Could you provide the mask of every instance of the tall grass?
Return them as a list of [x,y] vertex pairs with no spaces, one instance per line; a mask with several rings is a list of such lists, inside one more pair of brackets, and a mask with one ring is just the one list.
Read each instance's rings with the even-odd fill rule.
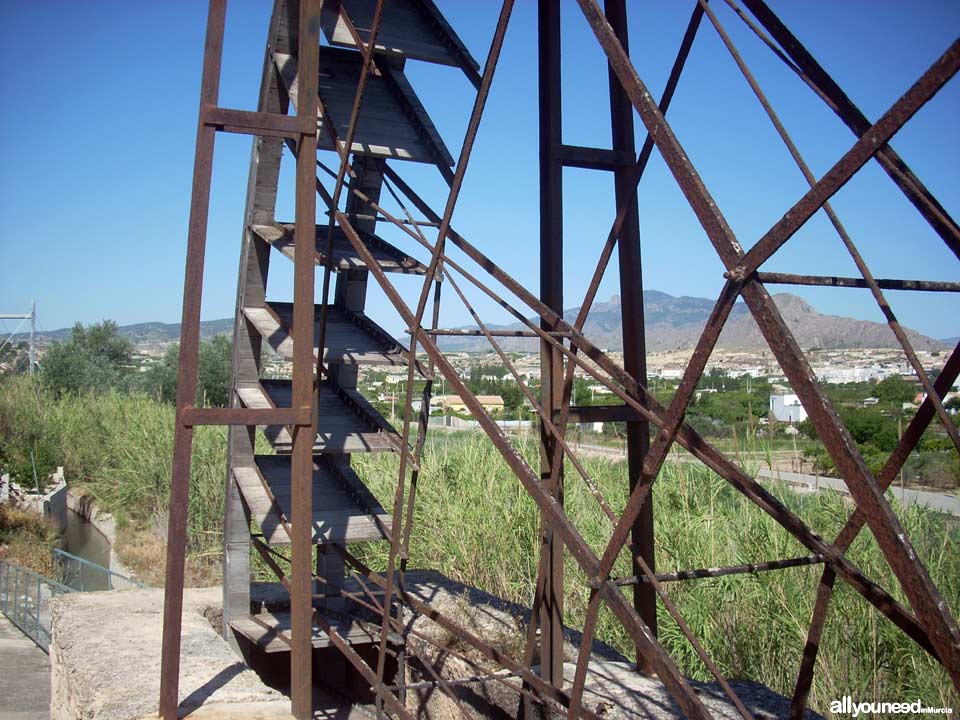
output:
[[[422,465],[411,545],[411,567],[428,567],[521,604],[529,605],[536,577],[539,517],[536,508],[490,443],[476,433],[457,436],[434,436],[428,443]],[[721,670],[730,677],[760,680],[780,692],[790,695],[805,641],[821,566],[667,584],[667,591]],[[658,571],[744,563],[810,553],[770,517],[752,505],[722,479],[696,464],[668,463],[655,484],[654,499]],[[960,703],[945,672],[928,655],[838,579],[817,666],[810,706],[826,713],[831,700],[849,694],[856,698],[895,701],[920,698],[928,705],[957,707]],[[960,608],[960,530],[952,519],[915,507],[897,508],[908,532],[928,569],[954,613]],[[798,494],[775,483],[769,489],[819,533],[832,540],[852,511],[844,499],[834,493]],[[613,528],[571,468],[567,470],[565,510],[594,551],[600,554]],[[847,555],[869,576],[906,603],[878,547],[866,529]],[[672,620],[660,606],[658,618],[661,641],[689,677],[712,679]],[[397,459],[387,455],[356,456],[357,469],[382,501],[392,503]],[[585,465],[617,512],[627,499],[625,465],[601,459],[587,459]],[[574,629],[582,627],[589,596],[579,567],[567,559],[565,622]],[[610,612],[601,613],[597,636],[630,657],[635,653],[628,635]],[[375,567],[385,567],[385,543],[365,546],[363,557]],[[621,556],[614,574],[629,575],[629,558]],[[535,446],[520,446],[531,463],[537,458]]]
[[[98,505],[115,516],[119,524],[164,532],[168,505],[173,445],[174,407],[145,395],[116,393],[67,395],[57,398],[25,377],[4,380],[0,386],[0,464],[23,482],[32,477],[31,450],[41,479],[61,464],[72,491],[89,493],[96,498]],[[204,553],[219,545],[219,529],[222,523],[223,491],[226,462],[226,433],[223,427],[197,426],[194,431],[189,513],[189,548],[192,553]]]
[[[0,383],[0,465],[29,478],[32,449],[42,475],[63,464],[69,481],[93,494],[104,507],[133,526],[163,529],[168,503],[174,409],[147,396],[109,394],[55,399],[24,378]],[[536,507],[488,441],[478,434],[433,434],[428,442],[422,463],[411,546],[411,567],[434,568],[453,578],[521,604],[530,604],[536,577],[539,517]],[[805,567],[764,573],[673,583],[666,587],[687,621],[725,675],[763,681],[789,695],[805,639],[821,567]],[[666,465],[653,490],[658,570],[689,569],[809,554],[783,529],[714,474],[687,462]],[[960,701],[940,666],[838,579],[815,676],[811,706],[825,713],[831,700],[849,694],[861,700],[911,701],[919,697],[926,705],[958,707]],[[189,539],[192,554],[219,558],[226,442],[223,428],[196,427],[191,481]],[[953,519],[915,507],[901,508],[894,503],[918,552],[955,615],[960,608],[960,530]],[[769,488],[821,535],[832,540],[851,512],[846,500],[830,492],[799,495],[778,484]],[[565,510],[595,552],[601,553],[612,528],[571,468],[567,473]],[[394,494],[397,468],[396,455],[353,455],[358,471],[388,510]],[[865,531],[847,554],[866,574],[906,602],[869,531]],[[588,457],[584,464],[619,513],[627,499],[625,465]],[[674,624],[663,612],[658,618],[661,641],[690,677],[711,679]],[[580,569],[567,562],[565,620],[570,627],[582,627],[588,594]],[[603,611],[598,622],[598,637],[632,657],[631,640],[609,612]],[[378,542],[358,549],[373,567],[386,567],[387,544]],[[534,465],[538,449],[530,442],[519,447]],[[621,556],[614,574],[629,575],[629,559]]]

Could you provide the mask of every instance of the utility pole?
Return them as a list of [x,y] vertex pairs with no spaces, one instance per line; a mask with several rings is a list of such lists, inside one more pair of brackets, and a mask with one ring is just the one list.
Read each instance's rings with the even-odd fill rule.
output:
[[36,331],[36,323],[35,300],[32,300],[30,316],[31,325],[29,355],[29,367],[28,374],[31,375],[33,374],[36,361],[36,345],[35,341]]
[[[31,312],[27,314],[0,314],[0,320],[13,319],[25,320],[28,319],[31,321],[29,350],[29,367],[28,371],[31,376],[34,371],[34,367],[36,363],[36,320],[35,301],[31,301]],[[11,337],[18,332],[15,330]]]

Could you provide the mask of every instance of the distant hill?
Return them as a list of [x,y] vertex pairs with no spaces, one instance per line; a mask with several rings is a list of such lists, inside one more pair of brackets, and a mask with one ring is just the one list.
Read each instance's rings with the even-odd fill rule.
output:
[[[146,322],[122,326],[119,327],[119,334],[128,339],[136,346],[147,345],[158,345],[173,342],[179,342],[180,336],[180,323],[175,324],[156,322]],[[201,321],[200,332],[202,339],[208,339],[221,334],[232,334],[234,320],[231,318]],[[38,343],[42,345],[54,341],[64,341],[70,338],[72,328],[63,328],[57,330],[37,333]],[[22,333],[15,338],[19,340],[27,340],[29,336]]]
[[[885,348],[898,346],[896,338],[886,324],[821,314],[800,297],[787,293],[774,295],[774,301],[802,348],[838,349],[843,348]],[[647,350],[651,352],[685,349],[694,347],[714,305],[714,300],[687,296],[675,297],[659,291],[644,291]],[[598,347],[610,350],[622,350],[620,297],[615,294],[609,301],[594,303],[583,332]],[[717,346],[727,349],[743,349],[766,348],[766,343],[755,322],[742,301],[734,306]],[[484,337],[444,337],[440,343],[445,350],[483,350],[489,347]],[[906,333],[916,349],[939,350],[947,346],[945,342],[930,338],[907,328]],[[505,350],[536,350],[539,341],[526,338],[501,338]],[[521,322],[508,325],[490,325],[491,329],[525,329]],[[564,310],[564,318],[572,324],[580,308]]]
[[[788,293],[774,294],[774,300],[802,348],[890,348],[899,346],[892,332],[885,324],[819,313],[800,297]],[[687,296],[675,297],[662,291],[644,291],[644,304],[648,352],[693,348],[714,305],[714,300]],[[599,347],[613,351],[622,350],[620,297],[614,294],[608,301],[595,303],[584,329],[585,335]],[[737,302],[718,341],[718,347],[729,349],[767,348],[756,324],[743,303]],[[120,334],[136,345],[156,345],[179,341],[180,324],[148,322],[119,327]],[[447,351],[488,350],[489,346],[483,337],[443,337],[440,346]],[[907,335],[917,350],[940,350],[954,346],[958,339],[936,340],[906,328]],[[232,334],[233,318],[201,321],[201,338],[207,339],[220,334]],[[511,351],[535,351],[539,348],[538,340],[527,338],[499,338],[503,347]],[[69,339],[71,328],[38,333],[39,344]],[[564,310],[564,318],[572,324],[576,318],[579,307]],[[490,329],[524,329],[521,323],[507,325],[490,325]],[[17,339],[27,339],[21,333]]]

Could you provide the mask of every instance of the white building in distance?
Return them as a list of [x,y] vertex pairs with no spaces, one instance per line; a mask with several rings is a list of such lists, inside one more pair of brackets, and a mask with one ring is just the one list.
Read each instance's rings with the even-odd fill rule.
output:
[[807,414],[796,394],[771,394],[769,404],[769,410],[776,420],[782,422],[796,423],[801,422],[807,418]]

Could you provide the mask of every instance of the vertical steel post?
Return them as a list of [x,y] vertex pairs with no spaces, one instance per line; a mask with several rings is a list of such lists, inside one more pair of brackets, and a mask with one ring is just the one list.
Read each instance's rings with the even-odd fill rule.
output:
[[39,645],[40,631],[40,618],[41,596],[41,581],[39,577],[37,579],[35,613],[34,639]]
[[[262,342],[259,334],[253,331],[243,312],[244,307],[260,307],[264,305],[270,261],[270,245],[251,230],[252,225],[274,223],[275,205],[283,147],[283,139],[258,136],[253,139],[245,205],[235,310],[230,402],[231,407],[240,407],[237,390],[242,384],[255,383],[260,379]],[[239,655],[240,649],[230,623],[238,617],[250,613],[250,566],[251,544],[249,510],[243,502],[233,472],[236,467],[253,464],[257,429],[253,427],[230,426],[228,430],[228,464],[225,481],[223,540],[223,635]],[[273,52],[292,54],[296,38],[291,37],[286,21],[291,11],[284,2],[275,2],[266,40],[257,111],[285,115],[289,106],[285,92],[281,92],[273,59]]]
[[[292,467],[292,536],[290,585],[291,603],[291,711],[298,720],[312,718],[312,634],[313,618],[312,595],[313,553],[312,483],[313,451],[317,423],[313,363],[315,272],[314,253],[303,251],[314,247],[316,219],[316,130],[313,134],[300,136],[297,148],[295,214],[295,243],[298,250],[294,257],[293,350],[292,393],[294,407],[311,409],[312,424],[293,428]],[[319,0],[300,0],[298,66],[299,101],[296,114],[303,119],[316,119],[319,52]],[[319,348],[319,357],[323,358],[323,348]]]
[[[614,171],[616,207],[629,206],[620,231],[618,248],[624,361],[624,369],[641,385],[647,385],[644,309],[637,192],[631,167],[619,167]],[[615,73],[609,69],[609,88],[613,150],[635,156],[633,107]],[[626,423],[627,437],[626,445],[629,487],[631,494],[640,480],[644,461],[649,449],[649,424],[647,420]],[[655,572],[652,489],[631,529],[631,542],[651,570]],[[656,592],[650,583],[634,585],[633,592],[634,607],[655,637],[657,631]],[[626,0],[604,0],[605,15],[625,51],[629,54]],[[652,670],[648,659],[640,656],[638,649],[636,664],[641,672],[649,674]],[[637,577],[643,573],[635,557],[631,573]]]
[[31,322],[30,338],[29,357],[30,366],[28,375],[33,375],[36,362],[36,304],[34,299],[31,305],[31,312],[30,316]]
[[[539,40],[540,244],[540,298],[547,306],[562,315],[563,309],[563,265],[562,164],[557,152],[562,141],[561,124],[561,41],[559,0],[539,0],[538,9]],[[541,673],[544,679],[560,689],[563,685],[563,544],[546,519],[542,520],[543,531],[541,552],[547,555],[546,573],[540,618],[541,632]],[[541,400],[544,416],[551,419],[554,409],[562,405],[563,373],[563,355],[548,343],[541,342]],[[554,440],[541,422],[541,481],[549,482],[552,474],[556,476],[556,485],[549,490],[563,504],[563,480],[562,467],[553,472]],[[555,329],[550,323],[542,320],[540,325],[547,330]]]
[[163,720],[175,720],[177,716],[180,649],[189,487],[193,434],[192,427],[182,421],[180,414],[184,408],[194,404],[196,392],[202,286],[214,143],[216,129],[204,123],[204,107],[217,106],[226,4],[226,0],[211,0],[209,7],[199,108],[192,195],[189,221],[177,393],[177,415],[174,433],[174,447],[169,508],[160,687],[160,714]]
[[13,599],[14,597],[13,608],[13,616],[15,623],[18,617],[19,597],[19,571],[15,571],[14,578],[14,592]]

